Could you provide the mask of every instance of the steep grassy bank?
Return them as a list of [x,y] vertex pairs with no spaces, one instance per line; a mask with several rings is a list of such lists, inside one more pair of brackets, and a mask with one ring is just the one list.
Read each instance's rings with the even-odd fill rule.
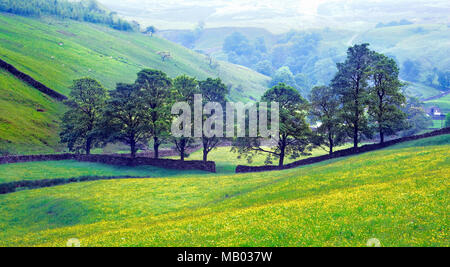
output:
[[[136,77],[136,73],[143,68],[153,68],[162,70],[173,77],[181,74],[185,74],[202,79],[209,77],[220,77],[233,88],[230,96],[235,100],[249,101],[250,97],[257,98],[266,90],[268,78],[262,75],[245,68],[224,62],[218,62],[217,66],[210,67],[207,57],[191,51],[168,41],[154,37],[150,37],[139,33],[123,32],[114,30],[105,26],[51,18],[33,19],[0,13],[0,54],[1,58],[49,87],[67,95],[73,79],[89,76],[97,79],[111,90],[117,82],[132,82]],[[173,59],[163,61],[157,53],[162,51],[170,52]]]
[[65,109],[64,105],[24,83],[4,70],[0,70],[0,150],[7,151],[14,153],[39,153],[52,152],[58,150],[60,117]]

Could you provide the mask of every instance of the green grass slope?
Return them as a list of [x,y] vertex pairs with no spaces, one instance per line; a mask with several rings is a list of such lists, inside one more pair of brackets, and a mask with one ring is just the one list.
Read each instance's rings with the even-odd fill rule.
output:
[[[234,100],[250,101],[250,97],[257,99],[266,89],[269,78],[243,67],[238,66],[221,61],[216,68],[211,68],[206,57],[165,40],[155,37],[151,37],[138,33],[122,32],[103,26],[66,20],[59,20],[51,18],[35,19],[16,16],[2,13],[0,17],[0,56],[6,61],[39,81],[64,94],[68,94],[72,80],[82,77],[89,76],[97,79],[109,89],[114,89],[116,82],[131,82],[135,80],[137,72],[144,68],[153,68],[162,70],[173,77],[181,74],[185,74],[202,79],[209,77],[221,77],[225,83],[233,87],[230,97]],[[156,54],[161,51],[171,52],[173,59],[165,62]],[[238,91],[239,86],[244,89]]]
[[[64,105],[43,94],[19,80],[4,70],[0,70],[0,150],[7,151],[14,153],[34,153],[51,152],[58,148],[59,137],[58,137],[60,118],[61,113],[64,112]],[[38,108],[45,112],[37,112]]]
[[294,169],[277,172],[217,176],[208,174],[195,177],[183,177],[182,173],[177,177],[167,178],[103,181],[67,185],[19,192],[0,196],[0,246],[64,246],[69,238],[78,238],[83,246],[327,246],[365,246],[368,239],[377,237],[383,246],[448,246],[450,241],[448,230],[448,211],[450,161],[448,135],[403,144],[398,147]]

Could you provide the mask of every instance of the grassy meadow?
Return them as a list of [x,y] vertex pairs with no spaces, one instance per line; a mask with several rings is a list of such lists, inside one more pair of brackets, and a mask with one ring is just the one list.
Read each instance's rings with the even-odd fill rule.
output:
[[[219,173],[235,173],[236,165],[260,166],[265,165],[265,161],[267,157],[267,154],[258,154],[249,162],[245,157],[239,157],[239,152],[231,151],[231,147],[219,147],[210,152],[207,159],[216,162],[216,171]],[[321,148],[316,148],[310,151],[308,156],[304,156],[294,159],[287,157],[285,159],[285,165],[305,158],[314,157],[324,155],[329,153]],[[189,155],[188,160],[203,160],[203,154],[202,150],[199,150]],[[336,151],[349,148],[353,145],[347,144],[335,148],[335,152]],[[277,159],[274,159],[272,163],[273,165],[277,165],[278,163]],[[169,157],[172,159],[179,159],[179,155],[178,157]]]
[[[446,246],[450,244],[448,211],[450,160],[450,134],[401,144],[387,149],[283,171],[251,174],[206,174],[186,175],[182,173],[172,177],[87,182],[18,192],[0,196],[0,229],[0,246],[64,246],[68,238],[78,238],[83,246],[365,246],[368,239],[377,237],[383,246]],[[216,159],[220,165],[232,159],[228,158]]]

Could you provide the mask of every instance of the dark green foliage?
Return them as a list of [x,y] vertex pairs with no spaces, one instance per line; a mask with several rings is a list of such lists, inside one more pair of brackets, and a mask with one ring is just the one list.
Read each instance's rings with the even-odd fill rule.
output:
[[336,94],[335,95],[333,89],[327,86],[321,86],[319,87],[314,87],[311,92],[310,98],[311,104],[311,108],[310,112],[313,122],[321,124],[317,128],[314,140],[316,145],[324,145],[329,148],[330,156],[333,152],[333,148],[342,144],[345,143],[345,137],[344,126],[339,118],[340,102]]
[[[201,93],[198,85],[198,81],[194,78],[189,77],[185,75],[183,75],[174,79],[173,86],[177,94],[176,98],[177,102],[187,102],[191,108],[191,113],[193,117],[193,113],[192,108],[194,104],[194,95]],[[184,160],[187,155],[186,150],[192,147],[195,143],[195,139],[190,137],[182,137],[178,138],[172,137],[173,141],[177,150],[180,154],[180,159]],[[191,117],[191,124],[194,120]],[[193,129],[192,125],[190,129]]]
[[66,143],[71,151],[79,152],[84,151],[89,155],[92,148],[102,144],[103,141],[101,121],[103,108],[105,107],[107,95],[106,89],[96,80],[89,78],[82,78],[84,79],[75,80],[71,89],[70,97],[66,102],[69,107],[63,118],[62,131],[60,135],[62,143]]
[[150,134],[153,139],[155,158],[159,158],[159,146],[168,139],[172,118],[170,110],[172,104],[175,99],[175,95],[172,89],[172,81],[166,74],[159,70],[145,69],[138,73],[138,77],[136,81],[135,85],[142,94],[145,102],[146,112],[149,112],[150,124]]
[[132,30],[132,26],[128,22],[121,19],[116,16],[115,13],[110,13],[100,7],[98,3],[94,0],[77,2],[71,2],[64,0],[0,0],[0,11],[26,16],[39,17],[42,15],[53,15],[64,19],[68,18],[69,19],[109,25],[111,27],[118,30],[128,31]]
[[341,101],[342,107],[340,114],[342,123],[345,123],[348,136],[353,138],[354,147],[358,147],[358,143],[363,135],[370,137],[370,130],[368,126],[368,119],[365,110],[367,106],[369,98],[369,89],[370,69],[372,62],[373,52],[369,50],[368,44],[354,45],[348,49],[346,62],[337,64],[338,72],[332,82],[332,86]]
[[[207,80],[199,82],[199,88],[203,98],[203,103],[214,102],[220,103],[223,107],[226,101],[226,98],[229,93],[229,88],[224,84],[220,78],[215,79],[209,78]],[[222,139],[221,137],[213,136],[215,137],[210,137],[202,136],[203,154],[203,161],[207,161],[208,154],[219,144]],[[203,115],[203,122],[207,118]]]
[[380,136],[380,142],[383,143],[386,135],[393,135],[406,127],[406,114],[401,110],[401,106],[406,103],[406,99],[400,90],[403,86],[399,79],[399,70],[395,61],[381,54],[375,53],[373,57],[373,64],[371,73],[370,73],[373,85],[369,88],[369,108],[368,112],[371,120],[375,125],[374,125]]
[[233,149],[251,161],[254,156],[259,153],[267,153],[266,164],[271,164],[273,159],[278,159],[278,165],[283,167],[285,158],[287,155],[294,159],[303,155],[307,155],[312,148],[311,143],[311,131],[309,126],[306,122],[306,116],[308,105],[306,100],[292,87],[282,83],[268,90],[264,95],[260,101],[269,103],[274,102],[279,102],[279,116],[280,130],[278,140],[273,148],[267,148],[262,142],[261,138],[239,138],[234,142]]
[[122,142],[129,145],[132,158],[135,158],[138,147],[145,145],[150,137],[150,114],[146,110],[146,104],[142,96],[142,92],[135,85],[123,84],[118,84],[116,89],[110,92],[110,98],[108,101],[104,114],[103,129],[107,133],[109,142]]
[[450,127],[450,113],[448,114],[447,114],[445,122],[445,127]]

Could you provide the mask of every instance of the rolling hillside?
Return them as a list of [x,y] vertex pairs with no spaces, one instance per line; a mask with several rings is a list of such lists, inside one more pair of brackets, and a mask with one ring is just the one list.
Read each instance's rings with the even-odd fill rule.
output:
[[[336,63],[343,60],[348,47],[354,44],[365,43],[370,43],[372,49],[395,58],[400,68],[404,69],[404,61],[414,62],[418,74],[406,78],[402,70],[402,78],[408,83],[407,92],[411,95],[422,99],[438,95],[443,88],[439,88],[437,81],[436,72],[450,70],[450,60],[447,55],[450,54],[450,26],[443,24],[414,24],[408,25],[374,28],[363,30],[332,28],[302,30],[301,33],[312,33],[320,35],[320,40],[308,59],[311,63],[306,64],[302,71],[309,79],[316,81],[318,85],[328,84],[336,72]],[[274,34],[261,28],[229,28],[206,28],[195,43],[193,49],[208,52],[220,59],[227,60],[227,55],[222,50],[223,43],[226,37],[235,32],[239,32],[248,38],[251,43],[258,37],[264,37],[268,49],[273,51],[291,44],[284,41],[289,34]],[[177,30],[167,30],[160,33],[163,37],[176,42],[181,43],[180,39],[187,31]],[[430,76],[434,84],[429,84]]]
[[[78,238],[83,246],[365,246],[368,239],[378,238],[383,246],[449,246],[448,218],[450,134],[401,144],[387,149],[299,168],[277,172],[233,175],[193,174],[157,178],[88,182],[19,192],[0,196],[0,229],[0,246],[64,246],[69,238]],[[20,163],[17,168],[11,165],[10,172],[17,170],[23,177],[23,169],[28,163]],[[77,172],[82,171],[82,164],[77,164]],[[66,168],[75,163],[65,162]]]
[[[59,20],[51,18],[35,19],[21,17],[8,14],[0,14],[0,55],[4,60],[48,86],[64,94],[68,94],[72,80],[82,77],[89,76],[97,79],[109,89],[113,89],[117,82],[131,82],[135,80],[137,72],[144,68],[152,68],[159,69],[174,77],[178,75],[185,74],[202,79],[209,77],[221,77],[225,83],[233,87],[230,97],[234,100],[250,101],[250,97],[257,98],[266,90],[268,78],[245,68],[224,62],[219,62],[216,68],[209,67],[209,62],[205,56],[193,52],[180,46],[159,38],[146,36],[138,33],[122,32],[114,30],[104,26],[67,20]],[[163,62],[157,52],[170,52],[173,59]],[[245,88],[241,91],[235,91],[237,87]]]
[[[232,87],[230,96],[232,100],[245,102],[258,99],[266,89],[269,78],[243,67],[219,61],[216,67],[210,67],[208,59],[204,56],[162,39],[146,36],[142,34],[117,31],[105,26],[51,18],[35,19],[0,13],[0,58],[53,89],[65,95],[69,95],[69,87],[74,79],[90,76],[97,79],[108,89],[113,89],[118,82],[133,82],[136,78],[136,73],[145,67],[159,69],[174,77],[183,73],[202,79],[209,77],[221,77],[228,86]],[[53,152],[58,149],[59,120],[64,110],[63,106],[18,80],[8,73],[2,70],[0,74],[0,130],[0,149],[13,153],[34,153]],[[163,62],[157,52],[166,51],[171,53],[173,59]],[[45,112],[37,112],[38,108]]]

